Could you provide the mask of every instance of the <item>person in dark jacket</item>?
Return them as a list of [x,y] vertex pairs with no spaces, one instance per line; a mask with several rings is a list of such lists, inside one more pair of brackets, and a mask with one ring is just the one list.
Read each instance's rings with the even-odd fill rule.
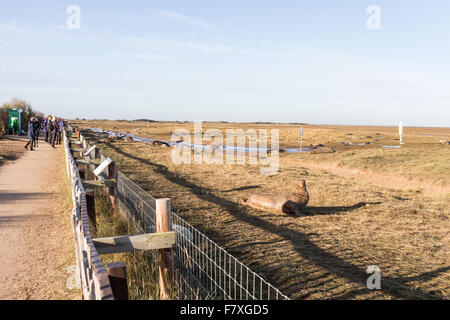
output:
[[29,140],[25,146],[25,149],[28,149],[28,145],[30,145],[30,151],[34,151],[33,146],[35,134],[34,129],[35,131],[35,123],[34,125],[35,119],[36,118],[32,117],[29,122],[28,125],[28,136]]
[[41,126],[41,125],[37,118],[35,118],[34,127],[34,142],[33,140],[34,145],[33,145],[34,147],[38,147],[38,142]]
[[58,130],[58,125],[55,117],[53,116],[51,120],[50,126],[51,138],[51,144],[52,148],[55,148],[56,137]]
[[44,131],[45,138],[45,142],[48,142],[49,134],[47,127],[48,120],[47,116],[46,118],[44,118],[42,127]]
[[64,123],[62,118],[58,118],[57,122],[58,126],[57,140],[57,144],[61,144],[62,142],[62,135],[64,128]]

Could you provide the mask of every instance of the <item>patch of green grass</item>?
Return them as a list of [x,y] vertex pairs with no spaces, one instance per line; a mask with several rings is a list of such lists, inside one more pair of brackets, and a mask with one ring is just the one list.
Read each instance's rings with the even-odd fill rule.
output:
[[[149,251],[141,251],[139,252],[134,252],[104,255],[100,256],[105,266],[109,263],[121,261],[126,264],[128,279],[129,300],[152,300],[159,299],[158,272],[155,256]],[[121,215],[113,212],[106,194],[100,190],[95,190],[95,197],[97,228],[91,228],[94,238],[139,234],[139,230],[135,227],[133,223]]]

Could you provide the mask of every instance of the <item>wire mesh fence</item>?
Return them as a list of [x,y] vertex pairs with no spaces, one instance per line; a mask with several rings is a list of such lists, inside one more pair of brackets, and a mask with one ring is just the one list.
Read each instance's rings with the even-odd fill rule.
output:
[[[172,229],[176,232],[175,257],[175,271],[176,293],[179,299],[220,300],[284,300],[289,298],[277,289],[210,239],[172,211],[171,216]],[[155,199],[119,171],[117,183],[119,209],[144,232],[156,232]]]

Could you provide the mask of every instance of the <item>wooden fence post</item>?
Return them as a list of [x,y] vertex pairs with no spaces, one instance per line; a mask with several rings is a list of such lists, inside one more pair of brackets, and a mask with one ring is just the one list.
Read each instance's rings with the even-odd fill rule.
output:
[[81,179],[84,180],[85,180],[86,177],[84,168],[78,168],[79,174]]
[[116,183],[116,186],[112,187],[110,187],[108,191],[109,193],[111,203],[113,210],[117,211],[116,210],[117,188],[117,183],[118,173],[116,163],[114,160],[108,167],[108,173],[109,179],[115,179]]
[[97,227],[96,218],[95,203],[94,190],[86,190],[85,194],[86,198],[87,213],[89,218],[91,221],[94,228],[95,230]]
[[100,150],[97,146],[94,151],[94,155],[93,158],[96,159],[101,159],[101,155]]
[[[83,159],[84,155],[84,147],[85,141],[84,136],[79,134],[79,139],[80,143],[78,146],[79,150],[80,150],[79,153],[79,159]],[[77,132],[79,133],[79,131]]]
[[[172,249],[159,249],[158,252],[159,285],[160,295],[160,299],[164,300],[170,298],[169,295],[171,294],[174,287],[174,258]],[[171,210],[170,199],[166,198],[162,199],[156,199],[156,216],[157,232],[167,232],[172,231],[172,226],[170,222],[170,214]]]
[[115,300],[128,300],[129,298],[128,294],[127,277],[126,266],[124,262],[115,262],[107,264],[107,270],[113,294]]
[[[96,147],[92,153],[88,155],[87,159],[101,159],[101,156],[100,151],[98,147]],[[95,170],[96,166],[95,164],[91,164],[87,166],[90,168],[90,172],[93,172]],[[98,177],[94,175],[93,174],[94,180],[98,180]]]

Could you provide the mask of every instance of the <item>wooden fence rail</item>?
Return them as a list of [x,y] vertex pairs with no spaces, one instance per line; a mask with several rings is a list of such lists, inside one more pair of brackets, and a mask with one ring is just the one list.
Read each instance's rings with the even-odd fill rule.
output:
[[82,292],[83,299],[88,300],[112,300],[114,297],[106,268],[102,262],[93,242],[91,235],[87,211],[86,194],[77,165],[70,149],[68,132],[64,132],[64,144],[66,160],[67,172],[71,184],[73,205],[72,216],[72,223],[74,231],[75,245],[75,252],[77,267],[77,276],[80,280],[80,288]]

